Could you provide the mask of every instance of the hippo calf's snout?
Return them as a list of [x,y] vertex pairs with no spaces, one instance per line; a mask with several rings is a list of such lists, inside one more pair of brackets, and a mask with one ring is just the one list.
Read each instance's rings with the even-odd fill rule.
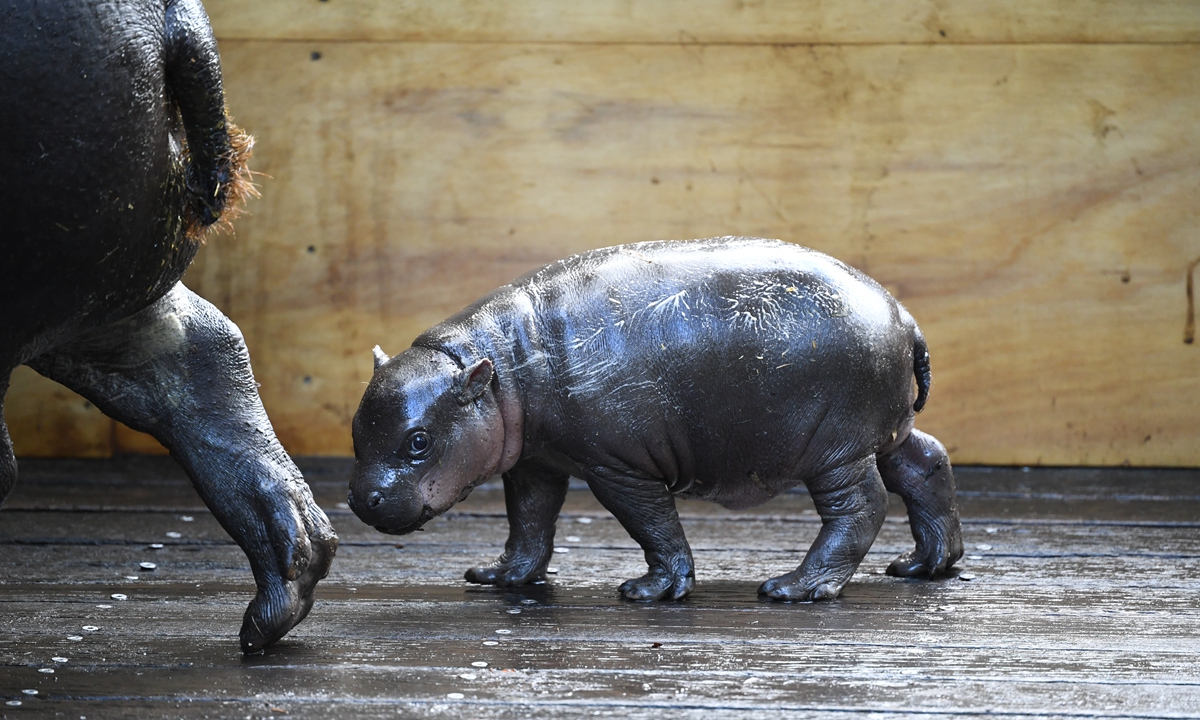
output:
[[361,520],[382,532],[390,534],[406,534],[416,530],[431,517],[416,487],[397,481],[393,474],[385,472],[366,472],[356,466],[347,497],[347,504]]

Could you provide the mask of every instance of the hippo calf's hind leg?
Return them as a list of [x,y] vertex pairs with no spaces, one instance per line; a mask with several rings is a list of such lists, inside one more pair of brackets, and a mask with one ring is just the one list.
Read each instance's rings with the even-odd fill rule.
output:
[[907,508],[912,532],[917,548],[900,556],[889,565],[887,574],[905,577],[919,576],[932,578],[949,568],[962,557],[963,549],[952,467],[945,449],[935,437],[913,429],[905,441],[891,452],[878,458],[878,466],[886,488],[903,499]]
[[649,572],[641,577],[624,582],[618,590],[625,599],[637,601],[652,601],[666,598],[676,600],[690,594],[695,582],[693,557],[678,518],[674,498],[664,482],[651,479],[631,478],[607,469],[591,469],[584,473],[590,488],[601,504],[612,513],[624,528],[643,549]]
[[817,537],[797,570],[764,582],[758,593],[778,600],[795,601],[823,600],[836,598],[862,561],[882,526],[887,510],[887,495],[873,455],[829,472],[806,483],[823,524]]
[[566,496],[569,479],[568,474],[538,467],[519,464],[503,475],[506,508],[510,531],[504,552],[497,561],[488,566],[472,568],[466,572],[465,579],[474,583],[507,586],[522,585],[542,577],[552,554],[556,519]]
[[110,416],[159,439],[186,470],[207,507],[248,556],[258,589],[246,613],[241,633],[242,650],[252,653],[274,642],[304,618],[312,606],[316,582],[327,574],[338,542],[325,514],[314,502],[308,486],[276,438],[257,393],[246,349],[238,328],[210,304],[178,283],[167,295],[135,315],[96,330],[29,363],[36,370],[82,394]]

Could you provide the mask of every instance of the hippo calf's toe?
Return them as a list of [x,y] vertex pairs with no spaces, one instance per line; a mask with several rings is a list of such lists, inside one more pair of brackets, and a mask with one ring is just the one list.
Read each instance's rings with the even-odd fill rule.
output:
[[916,546],[889,565],[891,575],[935,577],[963,555],[952,468],[942,444],[912,426],[926,400],[931,380],[926,342],[907,310],[873,280],[831,257],[786,242],[750,238],[718,238],[698,241],[643,243],[592,251],[561,260],[505,286],[416,338],[411,348],[391,359],[376,347],[375,370],[353,422],[356,461],[348,501],[360,518],[386,533],[411,533],[498,472],[502,473],[510,531],[504,552],[495,563],[466,571],[471,582],[511,586],[540,579],[551,557],[555,524],[571,475],[580,477],[644,550],[649,572],[619,586],[624,598],[646,601],[684,598],[694,587],[694,560],[677,516],[674,497],[699,498],[737,509],[759,504],[798,484],[805,483],[824,524],[799,569],[764,582],[759,593],[778,600],[823,600],[837,597],[871,546],[885,518],[888,490],[906,502]]

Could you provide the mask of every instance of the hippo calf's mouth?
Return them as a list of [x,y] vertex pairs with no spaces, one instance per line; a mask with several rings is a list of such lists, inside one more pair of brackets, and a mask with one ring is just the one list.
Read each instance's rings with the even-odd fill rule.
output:
[[385,534],[404,535],[423,529],[423,525],[437,515],[430,507],[426,506],[417,520],[404,526],[394,527],[379,525],[372,526],[377,530]]

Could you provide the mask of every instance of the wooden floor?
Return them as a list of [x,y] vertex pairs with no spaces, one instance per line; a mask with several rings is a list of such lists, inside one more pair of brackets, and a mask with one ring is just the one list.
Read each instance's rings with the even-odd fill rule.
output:
[[341,550],[308,621],[263,655],[243,659],[235,636],[253,587],[244,557],[222,532],[171,460],[138,458],[118,461],[22,461],[22,480],[0,516],[0,690],[2,717],[469,717],[871,717],[991,715],[1006,717],[1200,717],[1200,470],[957,469],[968,554],[959,577],[933,582],[895,580],[881,573],[889,560],[912,543],[897,505],[858,574],[837,602],[790,605],[759,601],[754,590],[764,578],[793,569],[820,526],[807,495],[797,492],[740,513],[692,502],[679,504],[698,565],[697,591],[684,602],[646,605],[618,601],[616,584],[643,571],[641,552],[584,488],[571,490],[560,522],[552,581],[510,592],[470,586],[461,579],[464,568],[496,557],[507,532],[501,490],[487,485],[422,533],[394,539],[364,526],[343,505],[347,462],[310,459],[301,465],[341,536]]

